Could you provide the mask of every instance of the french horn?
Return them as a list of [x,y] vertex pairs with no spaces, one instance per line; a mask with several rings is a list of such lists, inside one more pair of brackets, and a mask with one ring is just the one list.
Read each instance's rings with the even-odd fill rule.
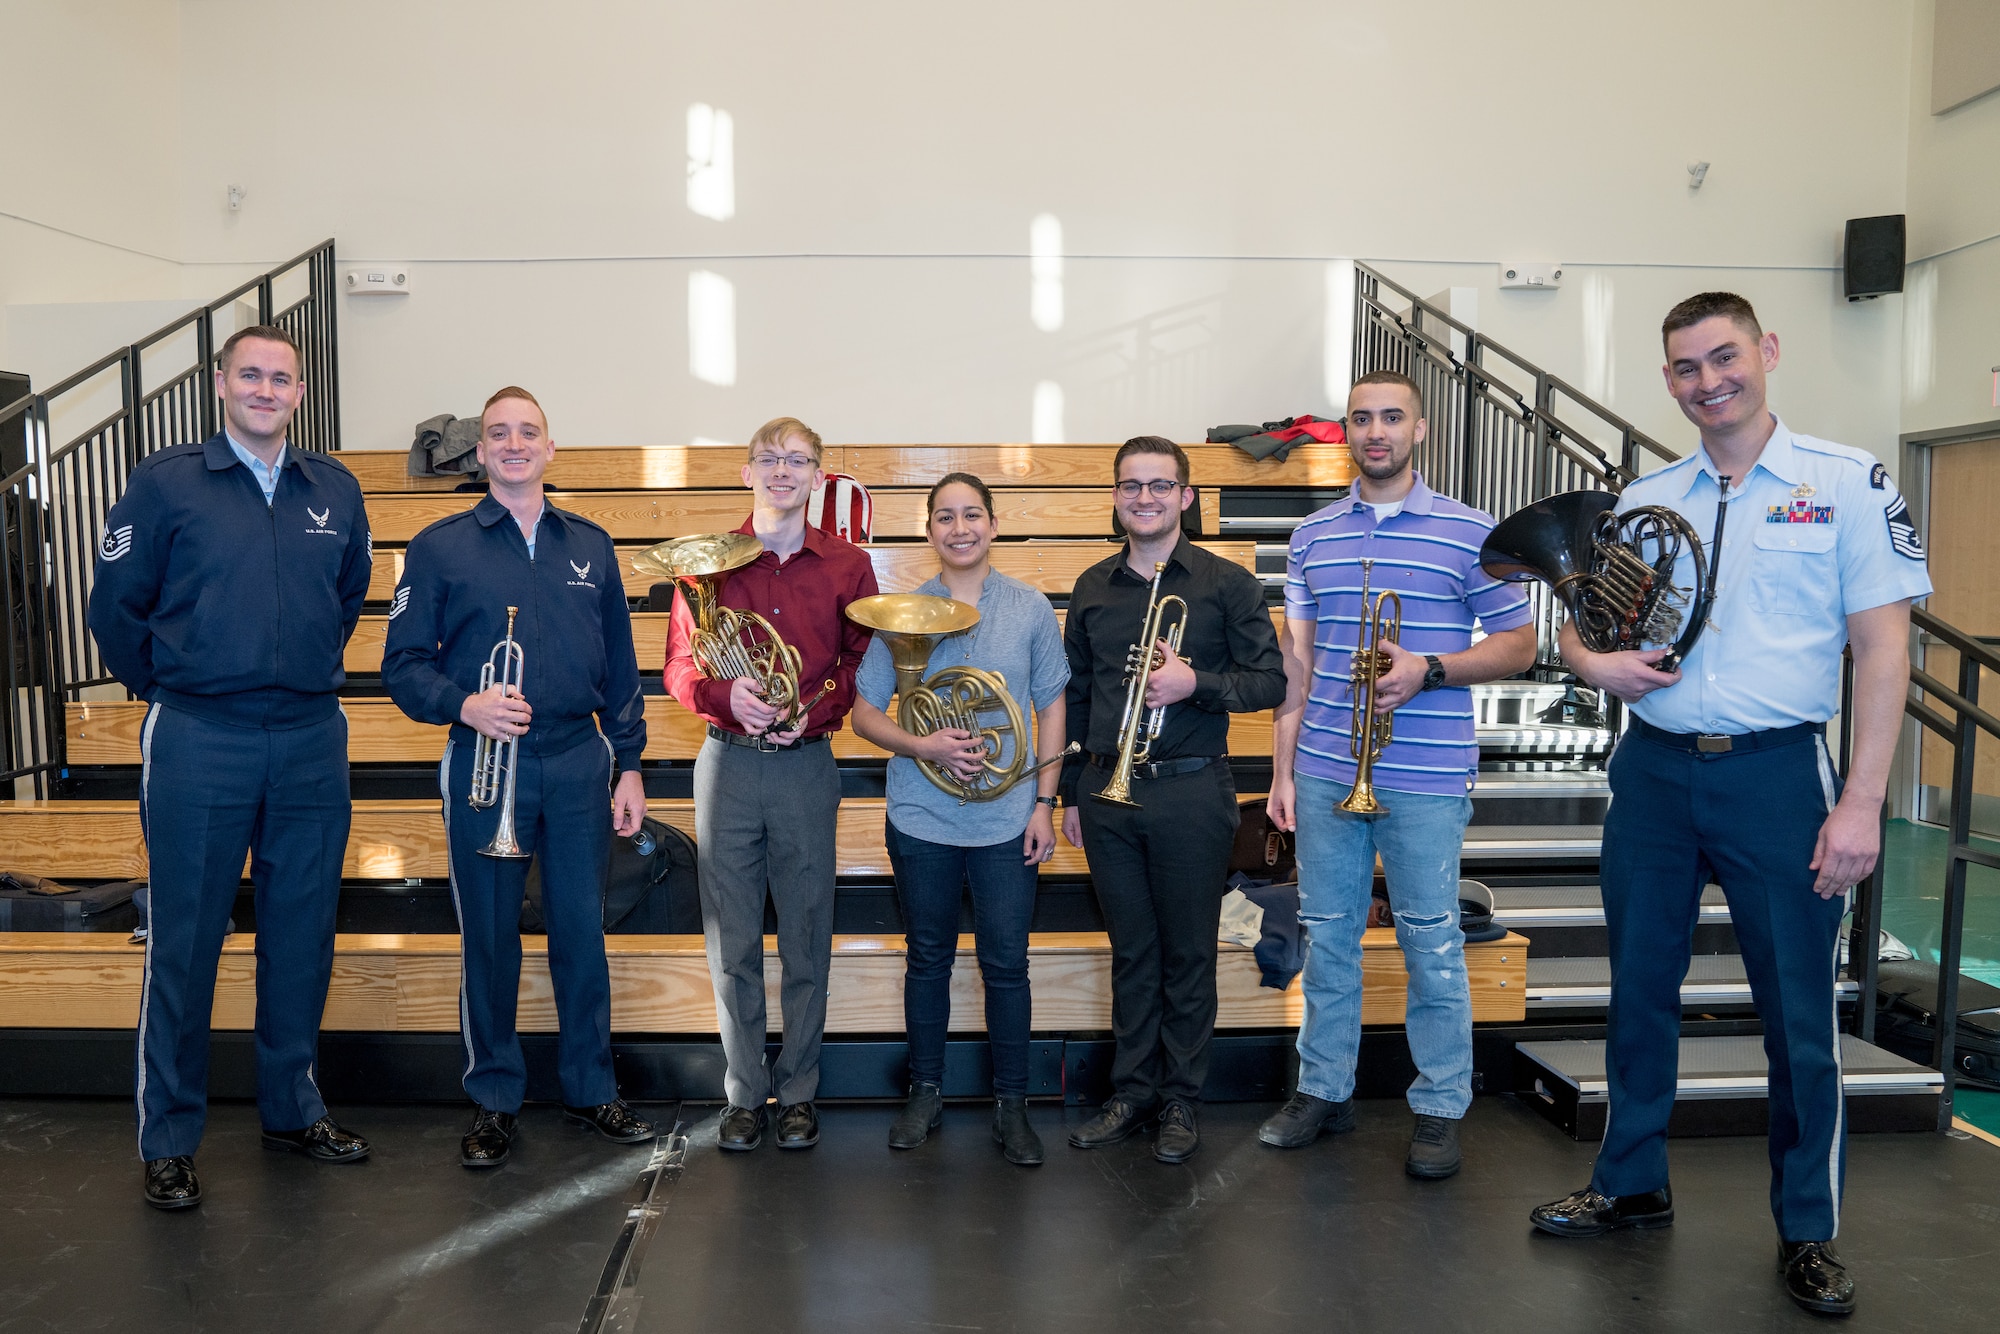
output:
[[880,638],[890,653],[896,676],[898,700],[897,722],[904,730],[921,737],[946,728],[964,729],[985,746],[983,767],[971,780],[962,780],[946,767],[918,758],[917,767],[932,784],[964,804],[994,800],[1044,768],[1081,749],[1076,743],[1048,761],[1034,763],[1025,714],[1009,692],[1002,674],[966,664],[948,664],[926,678],[924,674],[937,643],[979,624],[978,609],[953,599],[921,594],[880,594],[850,602],[845,615]]
[[650,578],[677,581],[696,622],[689,649],[700,673],[712,680],[748,679],[759,696],[780,713],[768,731],[787,732],[837,684],[828,679],[812,697],[800,702],[800,656],[764,617],[753,611],[722,606],[718,598],[729,573],[754,562],[764,549],[759,539],[749,533],[726,533],[684,537],[657,544],[633,557],[633,570]]
[[[1655,665],[1662,673],[1676,671],[1706,626],[1713,595],[1715,560],[1703,561],[1702,540],[1692,524],[1675,510],[1662,506],[1637,506],[1620,515],[1615,494],[1581,489],[1535,501],[1504,520],[1489,533],[1479,555],[1484,571],[1507,582],[1545,581],[1567,611],[1585,648],[1600,653],[1671,644],[1670,652]],[[1690,587],[1673,582],[1680,556],[1692,552]],[[1719,553],[1727,502],[1719,505],[1713,553]]]

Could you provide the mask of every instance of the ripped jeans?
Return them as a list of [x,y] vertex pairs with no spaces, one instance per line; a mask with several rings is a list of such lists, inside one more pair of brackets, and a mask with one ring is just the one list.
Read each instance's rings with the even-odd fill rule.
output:
[[1349,785],[1298,773],[1296,809],[1301,918],[1310,940],[1303,978],[1304,1018],[1296,1043],[1300,1062],[1297,1091],[1338,1102],[1352,1096],[1362,1020],[1362,937],[1369,909],[1375,856],[1379,851],[1385,871],[1397,935],[1409,973],[1405,1031],[1418,1073],[1406,1096],[1414,1113],[1461,1119],[1471,1105],[1471,1008],[1458,906],[1460,850],[1471,811],[1470,798],[1383,791],[1387,814],[1365,819],[1333,809],[1350,791]]

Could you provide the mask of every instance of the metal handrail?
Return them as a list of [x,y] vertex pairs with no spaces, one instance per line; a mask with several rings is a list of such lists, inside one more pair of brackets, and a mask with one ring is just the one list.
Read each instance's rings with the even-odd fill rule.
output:
[[[259,323],[284,326],[299,342],[307,394],[292,422],[290,442],[297,448],[326,453],[340,448],[335,248],[330,238],[35,393],[0,408],[0,419],[24,419],[24,464],[0,480],[0,519],[4,519],[6,582],[0,589],[0,784],[29,777],[39,798],[67,771],[62,706],[88,687],[109,682],[85,622],[98,538],[133,469],[157,449],[211,437],[221,426],[221,407],[209,379],[230,326],[216,317],[254,292]],[[164,344],[193,333],[190,362],[148,388],[145,358]],[[304,277],[304,296],[279,307],[275,285]],[[107,412],[96,405],[100,394],[118,404]],[[88,411],[87,426],[62,420]],[[57,441],[51,431],[58,421],[68,438]]]

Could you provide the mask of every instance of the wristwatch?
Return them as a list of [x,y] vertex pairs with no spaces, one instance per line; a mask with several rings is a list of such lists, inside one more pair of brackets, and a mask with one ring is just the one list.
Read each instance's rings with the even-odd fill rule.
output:
[[1425,655],[1427,667],[1420,690],[1429,691],[1442,687],[1446,682],[1446,669],[1437,655]]
[[1057,809],[1060,800],[1054,796],[1037,796],[1035,799],[1036,804],[1041,804],[1049,806],[1052,810]]

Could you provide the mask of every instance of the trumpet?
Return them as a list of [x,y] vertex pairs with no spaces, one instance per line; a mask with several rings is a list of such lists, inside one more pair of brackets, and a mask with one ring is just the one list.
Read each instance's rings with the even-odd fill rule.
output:
[[1372,767],[1393,739],[1393,713],[1379,716],[1375,710],[1379,678],[1393,666],[1390,656],[1380,645],[1399,640],[1401,617],[1400,594],[1386,589],[1370,600],[1369,589],[1372,559],[1361,560],[1363,574],[1361,633],[1350,666],[1350,752],[1357,764],[1356,778],[1349,795],[1336,808],[1351,814],[1370,816],[1388,813],[1375,796],[1372,780]]
[[981,771],[968,781],[946,767],[921,758],[915,762],[928,780],[962,804],[995,800],[1022,781],[1082,748],[1074,741],[1059,755],[1037,763],[1033,761],[1023,712],[1007,690],[1003,674],[964,664],[947,666],[925,679],[923,675],[935,646],[945,637],[971,629],[980,621],[978,610],[954,599],[917,594],[882,594],[856,600],[846,608],[847,617],[881,637],[890,652],[897,678],[898,725],[919,737],[946,728],[966,730],[983,744],[986,753]]
[[748,679],[758,696],[780,713],[768,731],[785,732],[797,724],[817,702],[837,687],[830,678],[810,698],[800,701],[800,656],[764,617],[752,611],[721,606],[718,595],[729,573],[753,562],[763,550],[761,542],[751,534],[731,533],[678,538],[658,544],[634,557],[633,568],[642,575],[678,581],[697,624],[689,648],[700,673],[712,680]]
[[[1137,641],[1128,649],[1126,671],[1128,687],[1119,730],[1119,754],[1113,774],[1106,786],[1094,795],[1097,800],[1137,809],[1141,804],[1131,796],[1131,779],[1134,765],[1146,762],[1163,725],[1166,707],[1159,706],[1146,713],[1143,702],[1152,671],[1166,660],[1155,644],[1163,638],[1171,650],[1178,654],[1189,610],[1184,599],[1176,595],[1160,596],[1160,582],[1167,564],[1156,561],[1146,617]],[[1169,611],[1178,608],[1170,630],[1162,628]]]
[[[518,764],[519,738],[511,736],[499,741],[480,733],[475,744],[468,802],[473,809],[486,810],[499,801],[500,813],[495,835],[487,845],[478,849],[479,855],[505,859],[525,859],[532,855],[517,842],[514,817]],[[520,696],[524,678],[525,656],[521,645],[512,637],[518,607],[508,606],[506,635],[495,646],[481,672],[479,687],[481,693],[500,683],[503,695]]]

